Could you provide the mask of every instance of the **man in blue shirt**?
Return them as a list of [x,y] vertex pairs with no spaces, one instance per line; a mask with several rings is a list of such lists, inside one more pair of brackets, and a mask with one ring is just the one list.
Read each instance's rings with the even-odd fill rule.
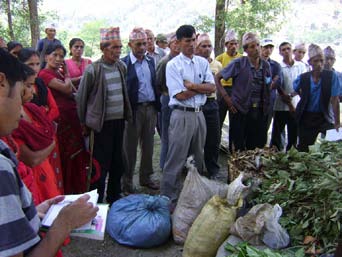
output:
[[[239,58],[232,61],[215,76],[215,80],[217,88],[226,102],[229,110],[230,122],[230,129],[229,140],[231,140],[230,148],[241,151],[264,147],[267,141],[267,116],[269,108],[271,77],[271,69],[269,63],[261,58],[260,53],[260,44],[257,35],[251,32],[244,33],[242,41],[243,48],[247,55]],[[226,80],[233,77],[233,84],[231,96],[226,93],[222,86],[221,81],[222,78]]]
[[170,120],[169,133],[169,146],[163,173],[161,188],[161,194],[169,197],[172,201],[171,210],[174,208],[181,188],[181,173],[189,155],[194,155],[195,163],[199,171],[202,172],[203,154],[203,149],[205,144],[206,134],[206,125],[204,116],[202,110],[202,106],[206,103],[207,95],[215,91],[214,79],[207,60],[194,54],[196,43],[196,35],[194,27],[190,25],[183,25],[177,29],[176,34],[181,53],[168,62],[166,69],[166,81],[169,92],[170,99],[169,106],[173,109]]
[[340,126],[339,96],[339,84],[337,76],[335,72],[327,70],[323,70],[324,58],[322,49],[318,45],[312,44],[309,47],[309,63],[312,67],[312,71],[301,74],[294,82],[294,89],[301,97],[296,109],[296,115],[299,127],[299,139],[298,150],[308,152],[308,146],[314,144],[319,132],[324,133],[328,129],[334,128],[338,130]]
[[129,46],[131,49],[130,53],[122,59],[127,66],[127,88],[130,102],[133,114],[133,122],[126,122],[124,137],[124,150],[127,160],[127,169],[123,176],[123,191],[129,193],[133,193],[134,189],[132,180],[136,162],[138,142],[141,147],[141,156],[139,176],[139,181],[141,186],[145,186],[154,190],[159,189],[159,185],[150,178],[153,173],[153,167],[152,163],[154,142],[154,136],[157,119],[157,112],[160,108],[160,104],[159,95],[156,89],[156,84],[155,61],[146,55],[147,43],[147,35],[143,28],[136,28],[130,33],[129,40]]
[[37,42],[36,51],[39,53],[40,57],[40,61],[41,69],[43,69],[44,68],[46,63],[45,60],[45,53],[48,46],[52,44],[61,44],[60,39],[59,41],[56,37],[56,26],[53,22],[52,24],[47,25],[45,29],[46,37],[42,39],[41,39]]
[[342,94],[342,72],[336,71],[334,67],[333,67],[335,63],[336,59],[335,51],[329,46],[323,50],[324,56],[324,69],[334,71],[338,77],[339,81],[340,89],[340,97]]
[[276,61],[271,59],[270,56],[272,55],[274,48],[274,44],[272,39],[268,38],[263,38],[260,43],[261,47],[261,57],[270,64],[272,76],[272,80],[270,96],[270,100],[268,117],[267,126],[267,130],[268,132],[273,116],[273,109],[276,96],[276,88],[280,86],[282,84],[283,78],[280,64]]

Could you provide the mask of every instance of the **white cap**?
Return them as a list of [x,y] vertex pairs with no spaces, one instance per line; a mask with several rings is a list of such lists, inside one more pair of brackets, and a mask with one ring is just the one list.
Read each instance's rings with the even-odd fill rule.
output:
[[260,44],[262,47],[270,45],[274,47],[274,43],[272,39],[268,38],[265,38],[261,40]]

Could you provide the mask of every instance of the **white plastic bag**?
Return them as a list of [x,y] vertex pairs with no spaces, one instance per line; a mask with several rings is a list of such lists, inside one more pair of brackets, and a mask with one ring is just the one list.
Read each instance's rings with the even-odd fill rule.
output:
[[228,243],[235,246],[236,245],[239,243],[243,242],[242,239],[237,237],[233,235],[231,235],[222,243],[217,252],[216,257],[226,257],[230,255],[232,253],[225,249],[225,247]]
[[261,245],[262,243],[263,233],[265,225],[265,222],[267,218],[267,213],[272,212],[272,205],[265,203],[267,204],[261,204],[255,205],[244,217],[239,217],[231,228],[231,234],[240,237],[244,241],[249,243],[252,245]]
[[[232,255],[233,253],[229,251],[228,252],[225,248],[228,243],[231,245],[235,246],[244,241],[240,238],[233,235],[231,235],[222,243],[217,252],[216,257],[227,257]],[[263,250],[268,248],[263,244],[264,245],[253,246],[256,248],[260,250]]]
[[197,217],[201,211],[203,207],[212,196],[217,195],[223,198],[226,197],[228,185],[215,181],[210,180],[202,176],[200,176],[196,168],[192,163],[193,158],[189,157],[187,161],[186,167],[188,168],[188,173],[183,186],[177,205],[173,214],[172,221],[172,228],[174,241],[178,244],[184,244],[189,230],[194,221]]
[[278,204],[272,207],[269,203],[255,205],[244,217],[239,217],[231,228],[231,234],[240,237],[244,241],[248,242],[252,245],[260,245],[264,244],[269,247],[275,249],[279,249],[284,248],[290,243],[289,237],[286,231],[278,222],[283,210],[281,208]]
[[244,199],[245,197],[249,192],[250,186],[247,186],[243,184],[243,180],[245,179],[245,174],[242,172],[233,182],[229,184],[228,189],[227,196],[227,200],[230,205],[236,205],[237,203],[240,198]]
[[282,208],[277,204],[273,207],[272,211],[267,213],[266,215],[265,230],[264,235],[262,240],[265,244],[271,248],[276,249],[280,249],[284,248],[289,245],[290,241],[290,240],[289,236],[287,232],[279,223],[279,218],[281,217],[282,213]]

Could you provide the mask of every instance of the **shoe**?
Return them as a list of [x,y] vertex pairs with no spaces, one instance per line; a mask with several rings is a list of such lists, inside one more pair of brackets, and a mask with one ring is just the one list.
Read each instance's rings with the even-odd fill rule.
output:
[[151,180],[147,181],[143,183],[140,183],[140,185],[151,189],[154,190],[158,190],[160,187],[159,183],[155,182]]

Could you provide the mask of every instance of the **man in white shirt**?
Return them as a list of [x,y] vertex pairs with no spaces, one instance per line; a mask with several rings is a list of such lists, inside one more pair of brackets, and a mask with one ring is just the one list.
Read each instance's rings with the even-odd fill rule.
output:
[[282,144],[281,135],[284,130],[286,124],[287,126],[288,140],[286,150],[289,150],[292,146],[296,146],[297,142],[297,125],[295,119],[295,115],[294,110],[299,101],[299,95],[292,97],[288,95],[294,92],[293,85],[293,81],[302,73],[306,72],[306,68],[304,64],[300,62],[298,62],[292,58],[292,45],[288,42],[284,42],[279,45],[279,51],[283,59],[280,63],[282,69],[283,79],[283,83],[281,87],[277,89],[277,94],[274,105],[274,116],[272,134],[271,142],[271,146],[277,146],[278,150],[282,150]]
[[307,63],[303,61],[304,57],[306,53],[306,47],[305,43],[299,43],[294,47],[293,52],[294,60],[298,62],[300,62],[304,64],[306,69],[306,71],[310,71],[310,65]]
[[181,188],[181,173],[184,167],[186,160],[189,155],[194,155],[195,163],[200,173],[202,171],[203,155],[203,149],[205,144],[206,134],[206,125],[204,116],[202,110],[202,106],[206,103],[207,95],[215,91],[214,79],[207,60],[194,54],[196,43],[196,33],[194,27],[190,25],[183,25],[177,29],[176,34],[181,51],[179,55],[175,57],[167,64],[166,71],[166,81],[169,92],[170,98],[169,106],[173,109],[170,120],[169,133],[169,146],[163,173],[161,188],[161,194],[168,196],[171,200],[171,212],[174,208]]

